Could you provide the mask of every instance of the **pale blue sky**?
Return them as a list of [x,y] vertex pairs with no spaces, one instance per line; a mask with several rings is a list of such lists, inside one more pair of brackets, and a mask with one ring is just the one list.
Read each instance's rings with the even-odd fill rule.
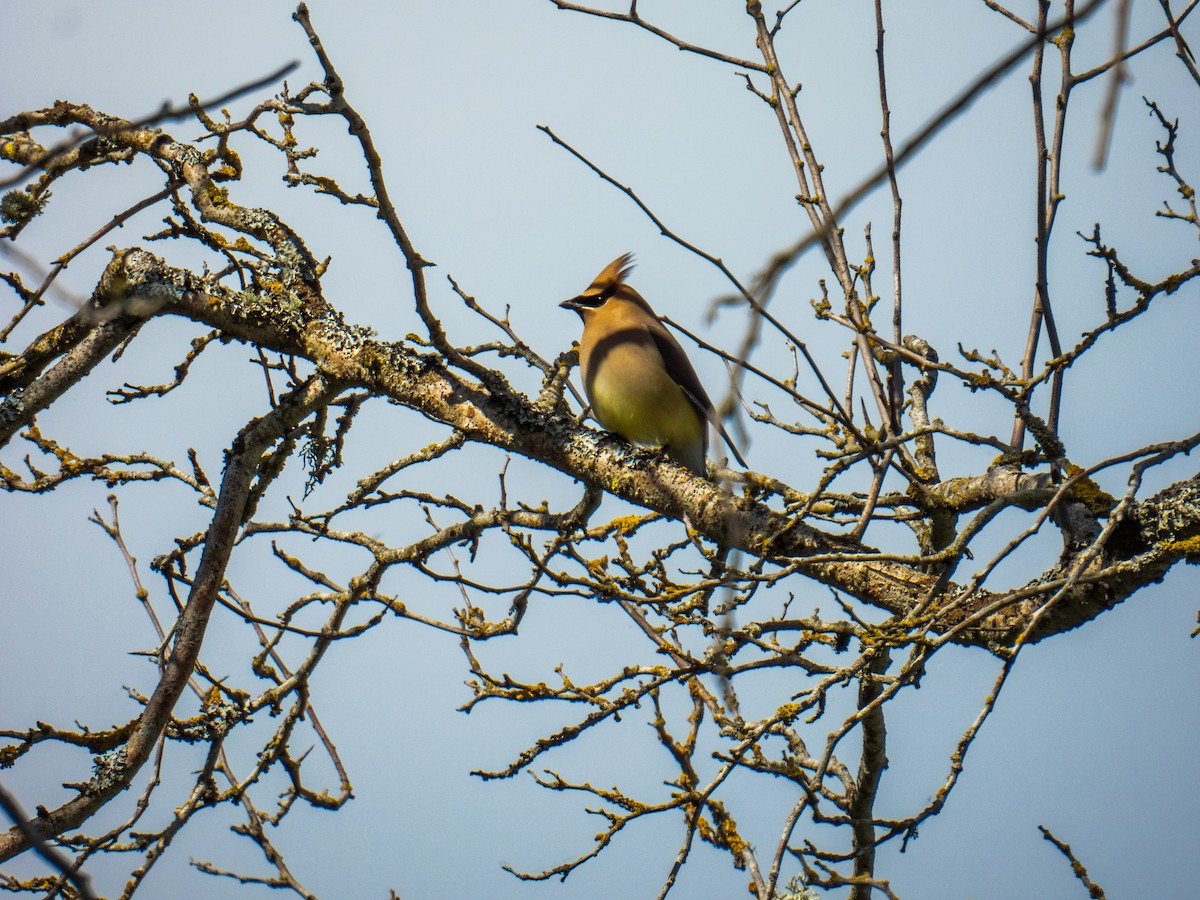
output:
[[[577,338],[576,317],[556,308],[621,251],[639,256],[633,282],[660,311],[733,350],[744,320],[732,310],[705,326],[707,302],[728,290],[717,270],[665,239],[630,202],[535,130],[546,124],[642,197],[682,237],[721,257],[743,279],[807,228],[773,116],[730,68],[677,50],[635,28],[557,11],[545,0],[383,3],[310,1],[313,20],[383,154],[394,201],[422,255],[434,261],[432,302],[457,340],[485,339],[440,275],[448,274],[493,312],[510,305],[513,326],[546,357]],[[904,855],[885,847],[879,871],[903,898],[1083,897],[1066,863],[1037,833],[1040,822],[1070,843],[1111,897],[1188,898],[1194,889],[1197,712],[1196,573],[1180,571],[1086,627],[1028,650],[973,750],[946,813],[925,824]],[[655,895],[683,832],[676,818],[637,825],[564,883],[521,885],[499,867],[544,868],[586,851],[599,825],[578,799],[534,789],[527,778],[484,784],[467,773],[501,766],[537,736],[575,718],[577,710],[482,706],[464,717],[466,670],[455,639],[397,621],[325,660],[313,700],[349,767],[357,798],[336,815],[298,810],[275,836],[300,879],[321,897],[432,898],[641,898]],[[1033,145],[1026,63],[903,169],[906,331],[924,335],[949,359],[958,343],[1020,362],[1033,282]],[[107,505],[105,485],[76,483],[49,498],[1,495],[0,727],[25,727],[35,719],[105,725],[133,714],[122,685],[148,688],[150,670],[127,650],[153,641],[129,588],[123,562],[86,515]],[[65,98],[133,119],[193,93],[209,98],[297,58],[293,90],[318,74],[290,2],[181,4],[8,3],[0,117]],[[1064,344],[1103,319],[1102,269],[1074,234],[1102,221],[1106,239],[1146,276],[1160,278],[1197,256],[1195,233],[1152,217],[1172,185],[1154,170],[1160,130],[1139,99],[1146,94],[1183,121],[1178,162],[1200,182],[1198,91],[1165,43],[1139,62],[1121,102],[1109,173],[1088,170],[1101,82],[1074,95],[1052,288]],[[155,322],[120,363],[102,367],[41,421],[81,453],[145,447],[182,463],[193,446],[213,477],[236,428],[263,409],[261,378],[236,345],[206,351],[191,383],[159,404],[109,409],[106,388],[166,380],[198,330],[180,321]],[[1190,286],[1068,373],[1063,428],[1071,458],[1081,464],[1197,430],[1199,296]],[[841,196],[881,162],[872,3],[807,0],[789,18],[778,45],[832,195]],[[325,294],[349,318],[396,339],[417,327],[401,257],[371,216],[282,186],[282,160],[246,146],[237,202],[278,208],[319,257],[332,256]],[[893,128],[899,140],[1025,35],[977,1],[885,3]],[[879,814],[909,814],[941,785],[950,752],[990,689],[998,664],[980,651],[950,650],[936,657],[922,688],[895,703]],[[587,601],[541,604],[516,640],[483,649],[496,668],[550,681],[557,662],[582,679],[645,652],[627,619]],[[46,263],[157,186],[156,173],[134,166],[65,178],[21,245]],[[545,761],[566,776],[655,793],[669,773],[642,715]],[[221,809],[193,823],[147,883],[144,896],[267,897],[191,871],[188,856],[229,868],[258,866],[249,844],[228,834]],[[181,490],[121,489],[123,525],[156,601],[166,601],[145,565],[179,536],[207,526]],[[741,3],[643,1],[641,13],[692,41],[751,58],[754,37]],[[376,403],[356,429],[347,471],[359,476],[440,434],[398,408]],[[845,335],[810,316],[825,262],[810,252],[787,277],[773,308],[802,333],[821,363],[837,374]],[[737,820],[753,843],[769,848],[794,797],[784,785],[743,778]],[[787,443],[760,429],[747,452],[752,466],[806,490],[821,471],[813,443]],[[741,897],[746,878],[710,847],[697,846],[673,896],[693,900]],[[265,612],[281,607],[305,587],[267,562],[268,548],[234,560],[229,578]],[[1007,436],[1007,410],[942,380],[934,413],[962,428]],[[366,189],[356,148],[334,122],[306,123],[301,138],[322,146],[313,170]],[[498,454],[475,448],[425,487],[495,498]],[[890,200],[876,193],[844,221],[852,253],[861,254],[863,224],[874,221],[878,294],[887,289]],[[241,673],[249,636],[231,617],[215,616],[203,658]],[[30,765],[0,774],[28,805],[55,802],[56,782],[87,778]],[[534,500],[575,490],[540,466],[513,462],[509,492]],[[60,282],[87,296],[107,256],[99,247],[72,263]],[[1098,63],[1108,49],[1108,6],[1076,46],[1077,67]],[[1001,576],[1022,584],[1059,551],[1051,534]],[[161,225],[156,209],[100,243],[132,245]],[[978,472],[992,453],[947,450],[945,476]],[[411,583],[412,600],[443,612],[458,601],[453,590]],[[1134,3],[1134,40],[1161,28],[1157,3]],[[91,866],[101,891],[117,894],[125,871],[102,859]],[[720,361],[691,351],[711,394],[723,393]],[[409,520],[376,518],[371,525],[396,543],[414,537]],[[16,345],[69,312],[53,304],[31,318]],[[1149,491],[1194,472],[1193,458],[1147,478]],[[828,592],[797,583],[797,602],[833,608]],[[771,342],[759,359],[789,375],[782,342]],[[29,563],[48,552],[72,561],[49,572]],[[194,121],[164,126],[180,139],[200,135]],[[764,678],[765,705],[790,686]],[[265,509],[287,515],[283,488]],[[294,472],[285,489],[299,498],[304,478]],[[1120,493],[1124,471],[1099,479]]]

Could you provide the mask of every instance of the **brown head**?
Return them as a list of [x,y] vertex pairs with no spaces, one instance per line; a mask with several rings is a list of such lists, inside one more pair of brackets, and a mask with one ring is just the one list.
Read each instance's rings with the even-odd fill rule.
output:
[[625,280],[634,267],[632,253],[625,253],[615,259],[600,272],[586,290],[579,295],[560,303],[561,307],[574,310],[586,321],[587,313],[602,306],[620,290],[622,295],[630,295],[625,299],[636,299],[641,305],[646,306],[645,301],[631,288],[625,286]]

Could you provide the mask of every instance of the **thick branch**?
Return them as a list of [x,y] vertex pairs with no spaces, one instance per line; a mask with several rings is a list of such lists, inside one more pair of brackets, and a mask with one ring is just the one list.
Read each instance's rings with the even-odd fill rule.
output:
[[[296,310],[272,309],[270,297],[232,293],[204,293],[204,284],[189,271],[169,268],[143,250],[126,252],[131,285],[144,278],[176,285],[177,303],[165,310],[194,319],[229,336],[313,361],[323,373],[345,384],[376,392],[462,433],[464,437],[532,458],[638,505],[683,521],[722,546],[737,547],[781,565],[795,564],[808,575],[862,601],[903,616],[939,597],[949,601],[964,590],[952,584],[940,586],[920,559],[883,555],[849,538],[823,532],[789,516],[693,476],[652,452],[634,450],[622,440],[598,434],[513,392],[496,393],[455,373],[438,354],[420,352],[407,343],[375,341],[330,315],[306,321]],[[1166,514],[1185,521],[1165,541],[1138,529],[1126,529],[1124,560],[1143,555],[1136,565],[1112,565],[1073,586],[1073,602],[1061,602],[1043,624],[1037,638],[1079,626],[1162,576],[1176,561],[1193,556],[1187,540],[1200,525],[1200,501],[1190,506],[1164,494],[1134,508],[1151,522]],[[1051,569],[1022,589],[1004,594],[974,593],[937,624],[937,631],[971,621],[955,640],[1000,652],[1016,636],[1047,594],[1062,586],[1061,573]],[[1002,470],[971,486],[972,501],[1003,491],[1004,486],[1028,493],[1031,506],[1041,506],[1053,496],[1035,479],[1006,479]]]
[[98,767],[97,774],[67,803],[28,822],[25,832],[15,827],[0,837],[0,861],[7,860],[29,848],[27,833],[32,832],[43,840],[77,827],[119,793],[126,789],[149,756],[171,718],[173,707],[184,689],[195,666],[213,605],[224,581],[225,569],[247,510],[247,502],[264,453],[271,444],[297,426],[310,412],[334,398],[339,389],[323,378],[315,376],[284,399],[266,416],[253,420],[240,431],[231,447],[214,516],[206,536],[205,548],[185,607],[176,624],[174,643],[157,686],[125,744],[111,755],[110,766]]

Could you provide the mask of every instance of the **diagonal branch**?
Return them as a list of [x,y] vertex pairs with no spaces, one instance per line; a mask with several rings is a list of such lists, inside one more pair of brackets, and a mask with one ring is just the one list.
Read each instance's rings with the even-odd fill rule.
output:
[[99,768],[91,781],[81,787],[77,795],[54,810],[44,811],[21,827],[0,835],[0,861],[5,861],[29,848],[31,834],[43,840],[77,827],[128,786],[147,759],[171,719],[172,711],[195,666],[213,606],[224,581],[225,570],[238,534],[248,512],[247,506],[264,451],[293,429],[314,410],[330,402],[342,388],[335,383],[316,375],[280,400],[279,406],[264,416],[250,421],[238,434],[231,447],[215,511],[205,539],[205,547],[188,599],[174,629],[174,641],[158,684],[124,745],[106,756],[111,764]]

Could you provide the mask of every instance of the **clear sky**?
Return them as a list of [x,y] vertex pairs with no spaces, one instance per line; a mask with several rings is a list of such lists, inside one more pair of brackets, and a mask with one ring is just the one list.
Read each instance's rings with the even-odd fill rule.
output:
[[[807,229],[773,115],[731,68],[675,49],[637,28],[558,11],[546,0],[447,0],[441,3],[310,0],[313,22],[380,146],[394,200],[421,254],[436,263],[432,301],[457,340],[488,339],[437,273],[449,275],[548,357],[578,338],[576,316],[556,307],[622,251],[638,254],[633,283],[663,313],[733,350],[745,322],[738,310],[705,320],[709,301],[730,291],[716,269],[662,236],[628,199],[553,144],[535,125],[546,125],[640,195],[675,233],[723,259],[743,281]],[[1179,569],[1093,623],[1028,650],[976,745],[945,814],[927,823],[904,855],[886,847],[879,870],[903,898],[1083,897],[1066,862],[1037,833],[1039,822],[1069,842],[1110,897],[1194,897],[1200,666],[1194,628],[1199,579]],[[488,707],[462,715],[467,673],[455,639],[397,622],[327,660],[313,700],[349,767],[357,798],[338,814],[298,811],[277,836],[297,874],[318,896],[433,898],[641,898],[655,895],[683,831],[675,819],[636,827],[564,883],[520,884],[501,865],[534,871],[586,852],[599,825],[576,798],[535,789],[527,778],[483,784],[468,772],[500,767],[534,738],[575,718],[571,710]],[[1020,362],[1033,287],[1034,154],[1026,63],[988,92],[903,170],[906,330],[926,337],[949,359],[958,344]],[[148,666],[127,651],[153,643],[118,553],[86,516],[107,504],[105,485],[75,483],[52,497],[0,496],[0,728],[27,727],[36,719],[103,726],[133,715],[123,685],[148,688]],[[210,98],[297,59],[293,91],[319,74],[290,2],[94,3],[6,3],[0,117],[66,99],[134,119],[193,94]],[[1158,279],[1197,256],[1196,233],[1152,215],[1174,193],[1153,149],[1162,134],[1140,97],[1181,118],[1178,164],[1200,184],[1200,95],[1166,42],[1138,61],[1120,103],[1108,172],[1087,169],[1105,85],[1098,79],[1072,97],[1064,191],[1051,278],[1064,343],[1103,320],[1103,270],[1075,235],[1098,221],[1129,264]],[[108,408],[105,389],[166,380],[198,330],[166,320],[118,363],[102,367],[43,420],[81,453],[142,446],[182,462],[194,446],[212,476],[240,423],[264,410],[259,376],[241,347],[216,348],[200,359],[196,382],[154,408]],[[1196,431],[1200,394],[1195,346],[1200,304],[1194,285],[1171,297],[1068,374],[1063,432],[1079,464]],[[807,0],[789,16],[778,45],[832,194],[841,197],[881,162],[872,3],[861,0]],[[237,202],[278,208],[320,258],[332,257],[325,294],[349,318],[396,339],[417,327],[401,256],[371,216],[283,187],[281,159],[248,147]],[[965,83],[1025,38],[1019,28],[974,0],[904,3],[885,3],[894,135],[908,136]],[[896,702],[879,814],[908,815],[940,786],[953,746],[989,692],[998,664],[979,650],[941,653],[921,688]],[[593,676],[635,645],[628,621],[585,603],[562,603],[527,621],[519,644],[487,648],[494,665],[550,681],[557,663]],[[133,168],[70,176],[21,242],[44,265],[154,188],[156,173]],[[220,810],[189,827],[146,885],[146,897],[256,897],[268,892],[194,873],[189,856],[232,869],[259,865],[247,843],[229,834]],[[669,772],[642,719],[633,717],[548,760],[563,775],[655,791]],[[695,43],[752,59],[754,34],[741,2],[643,0],[641,14]],[[123,524],[142,565],[206,523],[203,511],[137,486],[120,490]],[[774,307],[805,336],[820,361],[837,372],[845,336],[811,318],[826,265],[812,252],[788,274]],[[439,433],[381,404],[363,420],[348,469],[364,474]],[[751,466],[807,490],[821,470],[811,448],[760,430],[748,447]],[[742,897],[745,881],[716,850],[698,847],[676,890],[686,900]],[[322,147],[314,168],[356,191],[368,188],[356,148],[334,123],[308,123],[301,138]],[[771,846],[793,797],[783,785],[746,780],[740,820],[756,845]],[[1007,436],[1007,412],[985,398],[942,384],[936,413],[961,428]],[[304,589],[255,557],[236,558],[230,576],[266,612]],[[843,222],[856,253],[867,221],[874,223],[878,294],[889,284],[890,199],[875,193]],[[245,665],[244,629],[217,615],[203,654],[210,667]],[[0,771],[26,804],[53,803],[59,768]],[[496,455],[478,452],[479,470],[447,472],[445,488],[495,496]],[[1109,49],[1111,2],[1077,44],[1077,68],[1100,63]],[[60,286],[86,298],[108,256],[97,247],[70,265]],[[161,227],[162,208],[141,215],[101,244],[133,245]],[[510,477],[535,501],[565,483],[517,462]],[[1002,576],[1022,584],[1058,551],[1054,535]],[[1162,28],[1157,3],[1134,3],[1132,41]],[[979,472],[988,456],[965,452],[942,457],[947,476]],[[414,598],[444,612],[458,600],[451,589],[414,584]],[[724,366],[689,348],[712,395],[723,393]],[[61,302],[32,316],[17,345],[70,312]],[[1151,474],[1145,494],[1194,472],[1194,458]],[[93,866],[100,890],[119,894],[124,870],[100,860]],[[788,376],[788,350],[778,340],[762,347],[761,362]],[[800,585],[797,602],[833,607],[827,593]],[[200,135],[196,122],[163,126],[181,140]],[[378,526],[396,543],[413,537],[399,522]],[[52,552],[70,563],[47,572],[36,561]],[[1103,485],[1120,494],[1124,469]],[[16,302],[0,293],[0,321]],[[231,105],[236,117],[258,96]]]

